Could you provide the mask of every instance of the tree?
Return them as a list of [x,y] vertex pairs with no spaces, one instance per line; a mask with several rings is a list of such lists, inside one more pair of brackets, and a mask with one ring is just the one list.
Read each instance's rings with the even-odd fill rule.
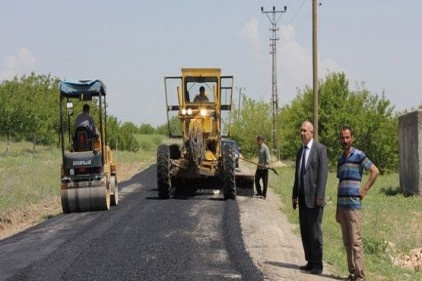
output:
[[149,124],[142,123],[139,128],[139,133],[149,135],[154,134],[156,132],[154,128]]
[[[50,145],[58,142],[60,123],[59,108],[58,104],[59,94],[59,79],[50,75],[37,75],[32,72],[29,76],[15,77],[11,80],[3,81],[0,85],[0,136],[6,139],[7,143],[6,154],[12,140],[17,141],[25,140],[32,141],[34,145],[34,150],[36,144]],[[133,135],[138,132],[137,126],[131,122],[127,122],[121,125],[116,117],[110,116],[110,124],[106,124],[111,133],[109,137],[113,145],[119,143],[121,149],[125,149],[133,151],[139,150],[139,145]],[[90,106],[90,114],[94,116],[98,116],[98,101],[94,99],[89,102]],[[75,112],[81,112],[83,104],[87,101],[74,100],[74,108]],[[63,121],[67,133],[69,126],[73,129],[74,124],[67,124],[67,119]]]
[[58,112],[57,100],[58,94],[58,79],[48,75],[36,75],[32,73],[28,76],[16,77],[12,80],[6,81],[0,84],[0,103],[3,107],[0,111],[0,134],[6,137],[9,144],[12,138],[19,141],[23,139],[33,141],[35,147],[35,143],[49,144],[57,141],[56,126],[59,117]]
[[127,121],[125,122],[121,125],[121,129],[129,133],[134,134],[138,133],[138,131],[139,131],[137,126],[132,122]]
[[135,138],[133,134],[137,132],[137,126],[130,122],[126,122],[121,125],[117,118],[113,116],[108,116],[107,123],[108,143],[112,149],[119,150],[125,150],[134,152],[138,151],[140,146],[138,142]]
[[262,101],[255,101],[247,97],[243,96],[242,109],[234,114],[235,118],[232,125],[231,132],[231,138],[237,141],[242,150],[242,154],[248,157],[255,155],[256,151],[256,136],[262,135],[271,149],[271,125],[272,127],[270,105]]
[[[398,125],[397,116],[393,116],[394,106],[383,96],[372,95],[366,88],[356,91],[349,90],[349,83],[344,73],[330,73],[325,79],[319,82],[319,141],[327,146],[327,153],[333,167],[335,167],[337,159],[341,151],[339,140],[339,130],[346,125],[350,126],[355,132],[355,145],[366,153],[382,171],[396,171],[398,166]],[[281,137],[282,159],[294,159],[297,149],[300,144],[299,131],[301,123],[305,120],[313,120],[312,89],[307,87],[299,91],[297,96],[290,105],[282,107],[280,111]]]
[[164,135],[168,136],[169,132],[168,134],[168,124],[166,123],[161,125],[160,125],[155,128],[155,131],[157,134]]

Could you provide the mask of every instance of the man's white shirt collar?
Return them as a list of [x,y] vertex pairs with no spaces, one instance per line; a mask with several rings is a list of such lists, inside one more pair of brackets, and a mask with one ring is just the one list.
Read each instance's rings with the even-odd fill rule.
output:
[[313,142],[313,138],[312,138],[307,145],[304,145],[305,148],[305,146],[310,150],[312,146]]

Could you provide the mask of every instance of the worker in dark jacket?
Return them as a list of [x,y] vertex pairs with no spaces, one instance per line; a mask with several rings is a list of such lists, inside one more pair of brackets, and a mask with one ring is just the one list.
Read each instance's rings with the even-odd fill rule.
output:
[[[256,196],[260,197],[264,199],[265,199],[267,194],[268,180],[268,171],[269,165],[271,161],[271,156],[269,150],[267,146],[264,142],[264,137],[262,136],[257,136],[258,154],[258,163],[255,175],[255,182],[256,192],[257,190]],[[261,189],[260,181],[262,178],[263,185],[263,189]]]

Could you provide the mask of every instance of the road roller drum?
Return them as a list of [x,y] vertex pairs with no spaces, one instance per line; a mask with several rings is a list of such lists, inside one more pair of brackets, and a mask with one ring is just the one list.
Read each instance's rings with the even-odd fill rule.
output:
[[80,212],[102,210],[108,210],[110,207],[110,191],[107,189],[105,184],[100,186],[95,186],[64,189],[61,190],[61,194],[62,208],[64,213]]

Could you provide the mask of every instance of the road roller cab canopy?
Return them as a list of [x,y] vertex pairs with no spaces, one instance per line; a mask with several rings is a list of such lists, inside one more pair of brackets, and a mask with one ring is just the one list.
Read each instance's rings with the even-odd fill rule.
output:
[[60,82],[60,93],[63,97],[74,98],[79,98],[83,100],[91,100],[95,96],[106,96],[106,88],[103,82],[99,80],[82,80],[77,82],[63,81]]

